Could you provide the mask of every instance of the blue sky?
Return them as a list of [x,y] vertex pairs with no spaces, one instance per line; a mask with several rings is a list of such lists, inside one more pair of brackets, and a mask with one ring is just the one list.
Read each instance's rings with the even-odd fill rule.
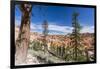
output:
[[[66,34],[71,33],[73,28],[72,27],[72,15],[74,11],[78,12],[79,13],[78,20],[78,21],[83,28],[82,29],[80,32],[83,33],[87,32],[92,33],[94,32],[94,8],[90,8],[74,7],[69,7],[65,6],[67,7],[57,6],[44,6],[36,5],[32,8],[32,12],[33,16],[31,16],[31,31],[35,32],[42,33],[43,29],[42,30],[42,25],[44,20],[48,20],[47,21],[49,25],[48,30],[49,30],[49,34]],[[18,7],[19,6],[16,6],[15,11],[15,23],[16,25],[20,25],[21,17],[21,12]]]

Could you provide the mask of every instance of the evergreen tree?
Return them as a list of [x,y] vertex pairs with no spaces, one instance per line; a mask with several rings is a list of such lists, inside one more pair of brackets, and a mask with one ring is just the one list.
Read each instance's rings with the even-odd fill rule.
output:
[[45,20],[42,25],[43,29],[43,40],[44,52],[46,53],[48,50],[47,45],[47,41],[48,29],[48,24],[46,20]]
[[73,30],[71,36],[72,41],[73,53],[73,57],[75,61],[78,61],[78,49],[79,51],[78,47],[81,46],[80,41],[80,31],[81,27],[79,23],[78,24],[78,19],[79,13],[75,12],[74,12],[72,16],[72,24]]

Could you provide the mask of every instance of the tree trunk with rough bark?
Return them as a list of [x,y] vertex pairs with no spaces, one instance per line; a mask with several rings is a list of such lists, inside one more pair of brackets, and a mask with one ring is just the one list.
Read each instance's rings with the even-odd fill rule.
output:
[[17,65],[18,64],[25,63],[26,57],[27,57],[27,53],[29,45],[30,37],[30,18],[32,7],[32,5],[28,4],[21,4],[20,7],[20,9],[22,13],[21,20],[21,24],[18,37],[16,41],[16,53],[15,57]]

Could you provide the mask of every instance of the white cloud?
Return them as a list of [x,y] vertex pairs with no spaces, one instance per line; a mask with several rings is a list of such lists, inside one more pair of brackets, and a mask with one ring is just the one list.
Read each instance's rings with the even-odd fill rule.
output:
[[[48,29],[49,31],[50,29],[49,34],[65,34],[72,33],[72,30],[73,28],[69,26],[65,26],[55,25],[53,25],[58,23],[50,23],[49,21]],[[42,33],[43,27],[42,29],[42,25],[39,24],[41,23],[31,23],[30,27],[31,25],[31,31],[33,31],[37,32]],[[94,33],[94,26],[84,26],[81,30],[80,32],[83,33],[88,33],[86,32],[90,33]],[[20,25],[20,21],[19,20],[15,20],[15,24],[18,25]],[[37,25],[38,24],[40,25]]]
[[49,30],[52,30],[62,32],[65,34],[73,32],[72,31],[72,27],[66,26],[53,25],[49,25]]
[[15,24],[16,26],[20,26],[21,22],[21,20],[19,20],[15,19]]
[[[73,32],[72,31],[72,27],[66,26],[52,25],[55,23],[52,24],[51,22],[48,26],[48,30],[50,30],[49,34],[65,34]],[[35,25],[38,23],[31,23],[31,30],[34,31],[39,30],[43,30],[42,25]],[[52,32],[51,33],[51,31],[52,31]],[[54,33],[54,31],[55,31],[55,32]]]
[[38,25],[37,23],[31,23],[30,27],[31,25],[31,30],[33,30],[42,29],[42,25]]
[[84,26],[80,32],[83,33],[88,33],[86,32],[90,33],[94,33],[94,26]]
[[[48,29],[49,30],[52,30],[52,32],[50,31],[49,34],[65,34],[72,33],[72,30],[73,28],[69,26],[65,26],[53,25],[55,23],[51,24],[53,23],[50,23]],[[94,33],[94,26],[85,26],[81,29],[80,33]],[[33,31],[40,30],[42,31],[43,30],[42,25],[36,25],[35,23],[31,23],[31,28]],[[55,32],[54,33],[54,31],[55,31]]]

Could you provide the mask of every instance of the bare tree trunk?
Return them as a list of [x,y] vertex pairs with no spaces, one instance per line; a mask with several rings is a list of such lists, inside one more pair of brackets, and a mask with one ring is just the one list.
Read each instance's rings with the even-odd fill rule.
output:
[[[20,31],[19,31],[19,34],[17,40],[16,40],[16,56],[15,56],[16,61],[15,61],[18,64],[24,63],[26,59],[27,56],[28,46],[29,46],[29,41],[30,41],[30,13],[29,10],[30,8],[29,7],[27,8],[27,7],[25,7],[25,4],[22,4],[22,6],[21,6],[21,11],[22,11],[22,19],[21,19],[21,26],[20,26]],[[32,9],[32,8],[31,9]],[[28,10],[27,9],[28,9]]]

